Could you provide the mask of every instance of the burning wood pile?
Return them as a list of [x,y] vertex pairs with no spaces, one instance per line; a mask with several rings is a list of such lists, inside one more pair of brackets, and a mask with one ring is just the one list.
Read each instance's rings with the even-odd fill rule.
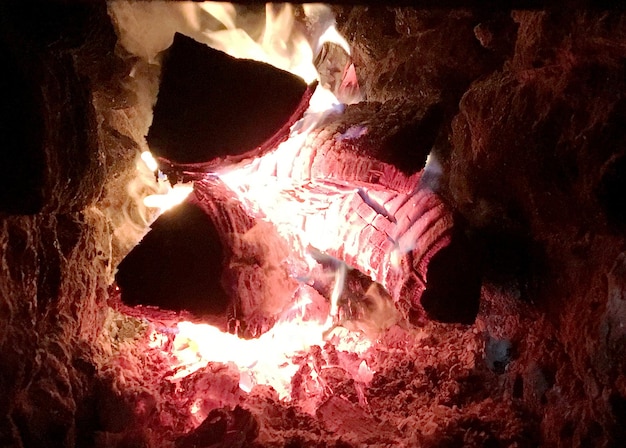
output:
[[[442,170],[434,156],[426,163],[443,116],[438,106],[412,103],[386,104],[361,102],[346,106],[316,80],[308,85],[302,78],[262,62],[233,58],[177,32],[164,56],[158,96],[147,140],[157,160],[157,170],[174,184],[191,182],[194,189],[184,203],[158,217],[140,243],[120,263],[116,277],[123,313],[148,318],[155,327],[152,345],[176,357],[172,381],[192,375],[213,383],[214,370],[206,371],[206,364],[234,362],[233,379],[247,393],[266,385],[310,415],[330,405],[333,413],[367,406],[366,390],[373,378],[370,349],[374,341],[399,324],[408,339],[412,325],[424,326],[429,318],[472,324],[478,311],[480,276],[464,233],[455,226],[452,212],[435,190]],[[355,97],[359,87],[350,61],[335,82],[338,97]],[[201,394],[194,398],[193,420],[203,422],[217,403]],[[326,381],[352,382],[350,400],[337,399]],[[235,404],[241,392],[211,390],[222,406]],[[381,440],[391,436],[385,432],[367,435]],[[330,20],[321,34],[326,35],[334,23]],[[323,369],[337,370],[329,379]]]
[[[340,104],[312,105],[323,112],[305,111],[310,102],[325,101],[330,92],[315,94],[294,76],[259,63],[233,60],[187,37],[176,35],[164,65],[161,86],[148,142],[160,158],[159,166],[171,180],[195,181],[194,193],[176,219],[171,215],[156,221],[151,231],[120,265],[117,280],[124,302],[193,311],[232,299],[230,314],[247,328],[255,321],[271,320],[292,303],[298,278],[311,278],[301,284],[323,284],[310,270],[304,252],[319,260],[328,257],[359,271],[384,286],[395,302],[406,301],[401,307],[418,317],[425,302],[429,312],[442,320],[472,323],[477,312],[480,281],[462,232],[455,230],[451,211],[432,188],[440,174],[436,160],[424,168],[433,137],[428,133],[438,126],[436,109],[406,104],[387,105],[359,103],[339,113]],[[267,125],[255,118],[282,107],[288,109]],[[227,91],[242,97],[212,101],[215,95],[224,96]],[[189,219],[194,210],[202,210],[207,218]],[[195,78],[209,86],[206,92],[192,84]],[[233,117],[222,116],[222,109],[244,108],[230,113]],[[203,286],[194,294],[185,285]],[[235,116],[246,124],[240,132]],[[211,74],[228,73],[226,81]],[[179,243],[171,234],[180,231]],[[443,303],[454,297],[456,304]]]
[[619,13],[348,7],[114,1],[109,4],[2,5],[0,46],[9,64],[3,78],[20,100],[5,102],[7,146],[17,155],[0,166],[14,188],[0,193],[0,317],[0,441],[3,446],[195,447],[338,446],[509,446],[615,444],[623,435],[626,396],[623,351],[624,332],[623,175],[624,19]]

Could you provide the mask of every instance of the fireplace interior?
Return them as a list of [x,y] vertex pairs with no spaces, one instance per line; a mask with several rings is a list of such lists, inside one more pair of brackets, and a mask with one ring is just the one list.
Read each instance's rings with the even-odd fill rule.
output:
[[626,15],[620,10],[533,4],[485,5],[470,0],[435,9],[430,2],[402,6],[318,4],[278,5],[183,2],[7,2],[0,5],[2,128],[0,223],[0,445],[22,447],[144,447],[621,446],[626,435]]

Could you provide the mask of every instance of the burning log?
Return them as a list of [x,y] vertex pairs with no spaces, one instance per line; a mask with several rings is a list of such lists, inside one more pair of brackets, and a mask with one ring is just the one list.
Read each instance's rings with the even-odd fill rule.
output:
[[[480,290],[480,274],[477,261],[450,209],[429,185],[430,181],[423,180],[425,159],[437,136],[441,113],[437,106],[421,108],[404,104],[360,105],[348,107],[343,116],[319,130],[313,131],[307,143],[292,163],[291,177],[298,181],[339,186],[344,189],[354,189],[342,202],[331,202],[325,212],[327,221],[338,223],[343,218],[348,221],[314,241],[315,247],[357,268],[385,287],[397,302],[409,302],[403,308],[423,309],[430,318],[446,322],[472,323],[477,313]],[[302,232],[311,234],[320,221],[314,218],[304,222]],[[278,166],[284,159],[279,157],[275,159]],[[412,320],[417,321],[416,313],[412,312]],[[265,166],[264,172],[272,171]]]
[[[288,252],[283,241],[278,237],[270,224],[254,219],[248,215],[230,191],[218,179],[197,182],[195,193],[184,203],[158,218],[147,235],[120,264],[116,276],[123,303],[130,306],[143,305],[185,313],[186,318],[199,318],[220,328],[238,332],[244,336],[254,336],[267,330],[292,297],[296,284],[281,264]],[[144,314],[150,314],[150,309],[143,309]]]
[[229,298],[219,281],[214,280],[220,278],[225,255],[224,250],[215,225],[197,204],[188,202],[164,214],[151,225],[152,229],[145,237],[125,258],[119,265],[116,280],[121,290],[123,302],[131,306],[140,304],[178,311],[184,310],[201,315],[224,314],[229,302]]
[[286,138],[290,126],[302,115],[310,97],[306,83],[297,76],[265,63],[244,59],[237,59],[183,35],[176,33],[172,46],[166,52],[157,102],[154,111],[154,119],[147,137],[148,144],[155,155],[179,163],[204,162],[225,157],[237,159],[247,152],[255,150],[264,144],[268,149],[280,142],[280,138]]
[[[200,233],[192,220],[188,224],[196,238],[206,238],[205,255],[195,256],[199,246],[177,247],[153,276],[150,287],[137,286],[131,278],[146,276],[146,259],[155,259],[161,245],[158,231],[164,224],[158,222],[151,233],[120,267],[118,278],[124,303],[140,303],[210,315],[221,314],[228,308],[238,330],[250,336],[267,330],[294,294],[297,283],[292,277],[307,277],[310,284],[316,280],[302,267],[287,269],[285,263],[304,265],[314,249],[344,262],[385,287],[400,309],[416,323],[423,313],[436,320],[472,323],[477,313],[480,285],[479,274],[456,261],[460,254],[464,262],[472,259],[460,231],[456,230],[451,210],[422,178],[422,169],[439,133],[444,114],[439,104],[361,104],[348,107],[343,115],[326,113],[326,118],[304,111],[309,102],[318,101],[295,76],[258,62],[234,59],[182,35],[176,35],[165,61],[159,96],[147,140],[161,158],[161,168],[172,181],[196,179],[194,199],[182,209],[206,213]],[[167,277],[161,270],[180,255],[178,278],[165,288],[157,286]],[[211,279],[220,278],[221,287],[211,287]],[[189,262],[198,258],[203,260],[190,269]],[[206,299],[212,289],[216,289],[214,300]],[[240,105],[241,111],[230,107],[231,102]],[[269,98],[281,90],[280,99]]]
[[[272,222],[295,251],[316,250],[343,261],[385,287],[400,309],[416,324],[424,314],[439,321],[472,323],[477,313],[480,290],[480,275],[467,242],[455,222],[451,210],[422,177],[426,158],[437,137],[442,115],[437,105],[426,107],[407,104],[361,104],[348,107],[343,115],[335,115],[309,133],[302,145],[296,148],[288,141],[275,147],[274,151],[249,163],[202,174],[213,161],[203,164],[167,165],[164,170],[173,178],[203,178],[195,189],[209,192],[210,179],[217,176],[236,193],[247,213],[259,220]],[[262,294],[239,293],[234,293],[245,300],[245,309],[256,308],[264,299]],[[219,216],[215,199],[205,195],[200,200],[209,216]],[[233,234],[228,228],[241,220],[224,215],[221,235]],[[245,317],[256,313],[243,312]],[[233,252],[241,251],[235,244]]]

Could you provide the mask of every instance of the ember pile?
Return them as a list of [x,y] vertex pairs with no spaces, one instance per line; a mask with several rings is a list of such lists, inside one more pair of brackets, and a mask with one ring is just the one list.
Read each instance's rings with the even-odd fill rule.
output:
[[0,48],[7,66],[0,73],[5,144],[0,171],[7,182],[0,199],[0,446],[194,447],[338,446],[621,446],[626,418],[625,307],[624,130],[626,21],[622,13],[578,10],[432,10],[413,8],[296,6],[117,1],[113,2],[5,2],[0,5]]

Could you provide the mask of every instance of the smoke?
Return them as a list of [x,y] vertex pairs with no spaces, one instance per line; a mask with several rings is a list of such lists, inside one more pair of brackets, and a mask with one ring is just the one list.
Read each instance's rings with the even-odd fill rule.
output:
[[427,157],[424,169],[420,181],[420,186],[424,187],[428,187],[431,191],[436,193],[440,190],[441,184],[440,184],[443,173],[443,168],[436,155],[432,151]]

